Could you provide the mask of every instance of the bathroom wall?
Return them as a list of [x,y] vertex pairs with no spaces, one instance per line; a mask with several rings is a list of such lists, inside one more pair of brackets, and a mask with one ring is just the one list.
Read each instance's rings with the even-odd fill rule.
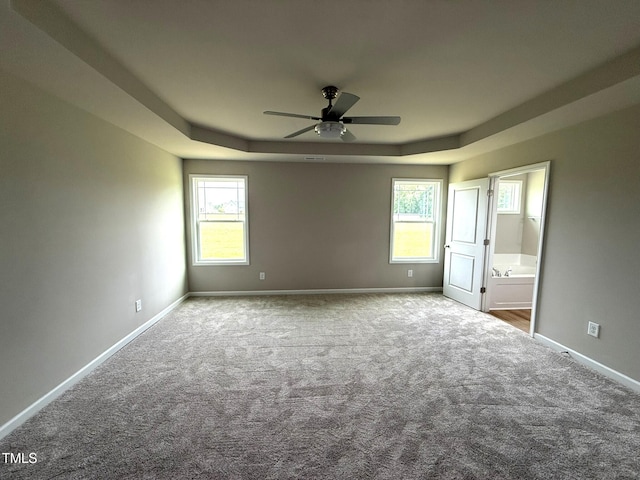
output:
[[[517,254],[522,253],[523,231],[523,219],[525,215],[525,209],[521,208],[520,214],[498,213],[496,221],[495,253],[504,254]],[[522,180],[521,201],[521,205],[524,205],[524,198],[526,198],[527,174],[508,177],[508,180]]]
[[520,253],[530,255],[537,255],[538,249],[543,201],[543,196],[545,176],[543,169],[538,171],[527,174],[526,186],[525,207],[525,213],[523,219],[522,248]]
[[507,177],[511,180],[522,180],[521,203],[522,207],[520,214],[498,214],[496,222],[495,253],[504,254],[516,254],[537,255],[538,248],[544,184],[544,171],[540,170],[535,172]]

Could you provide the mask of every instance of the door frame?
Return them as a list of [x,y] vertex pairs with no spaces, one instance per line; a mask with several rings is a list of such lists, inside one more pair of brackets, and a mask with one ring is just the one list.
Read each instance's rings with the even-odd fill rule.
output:
[[[495,172],[489,174],[490,182],[489,188],[493,190],[497,181],[500,177],[509,176],[527,173],[534,171],[544,170],[544,182],[542,198],[542,206],[540,222],[540,229],[537,253],[536,275],[534,283],[529,336],[534,336],[538,313],[537,305],[539,298],[539,286],[541,277],[543,260],[547,205],[548,201],[549,184],[551,161],[537,163]],[[495,248],[495,241],[497,217],[497,206],[496,195],[491,195],[489,199],[487,219],[487,236],[490,240],[489,245],[489,249],[485,256],[484,274],[483,285],[487,286],[491,273],[492,260]],[[488,295],[483,295],[482,302],[482,311],[489,312]]]

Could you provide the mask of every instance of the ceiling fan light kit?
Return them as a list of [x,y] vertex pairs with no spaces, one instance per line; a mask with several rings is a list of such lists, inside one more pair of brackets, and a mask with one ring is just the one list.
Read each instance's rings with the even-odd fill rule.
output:
[[[307,132],[313,129],[321,138],[328,139],[335,139],[340,138],[346,142],[354,141],[357,138],[346,128],[345,124],[393,125],[399,125],[401,118],[396,116],[343,117],[343,116],[360,98],[356,95],[344,92],[338,97],[338,88],[334,86],[327,86],[322,89],[322,93],[325,98],[329,100],[329,105],[321,110],[321,116],[319,117],[290,113],[270,111],[263,112],[264,114],[306,119],[320,121],[318,124],[307,127],[288,135],[283,138],[292,138]],[[337,98],[335,105],[331,102]]]
[[342,137],[346,131],[346,127],[342,123],[335,121],[326,121],[320,123],[315,126],[315,132],[322,138],[329,138],[333,139]]

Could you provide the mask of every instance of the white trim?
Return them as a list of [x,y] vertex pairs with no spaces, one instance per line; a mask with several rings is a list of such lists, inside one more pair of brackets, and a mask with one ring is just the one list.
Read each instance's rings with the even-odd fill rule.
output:
[[15,416],[0,427],[0,440],[6,436],[36,414],[43,408],[59,397],[66,391],[85,377],[114,354],[160,320],[180,304],[190,297],[220,296],[265,295],[321,294],[350,293],[390,293],[413,292],[442,292],[442,287],[408,287],[406,288],[370,288],[336,289],[288,290],[238,291],[190,292],[182,296],[145,323],[130,333],[50,391]]
[[528,173],[533,170],[537,170],[548,169],[550,165],[550,161],[545,161],[537,163],[526,165],[490,173],[489,174],[490,177],[494,177],[511,176],[523,173]]
[[[248,175],[237,175],[195,174],[191,173],[189,177],[190,201],[189,210],[190,214],[191,246],[191,252],[192,266],[243,266],[250,265],[249,226],[249,196]],[[243,233],[243,237],[245,257],[239,260],[233,259],[204,260],[200,259],[200,251],[198,227],[198,217],[199,213],[195,207],[199,203],[197,187],[197,182],[204,179],[241,179],[244,181],[245,209],[245,215]]]
[[[78,382],[118,351],[160,320],[189,297],[229,296],[270,295],[324,294],[381,293],[426,292],[442,292],[442,287],[400,287],[396,288],[368,288],[334,289],[284,290],[233,291],[190,292],[175,301],[148,321],[126,336],[53,389],[0,427],[0,439],[5,437]],[[567,352],[579,362],[624,385],[640,394],[640,382],[633,379],[562,345],[536,332],[533,337],[542,344],[557,351]]]
[[265,295],[293,295],[316,294],[348,294],[371,293],[406,293],[429,292],[442,292],[442,287],[400,287],[396,288],[362,288],[340,289],[314,289],[292,290],[265,290],[243,291],[213,291],[193,292],[189,293],[191,297],[228,296],[242,296]]
[[156,323],[191,295],[187,293],[142,325],[130,333],[50,391],[10,420],[0,427],[0,439],[3,438],[36,414],[43,408],[60,396],[66,391],[85,377],[97,367],[118,351]]
[[567,353],[578,362],[619,383],[622,384],[640,394],[640,382],[617,371],[563,345],[536,332],[533,337],[542,344],[554,350]]
[[[443,216],[441,206],[444,188],[444,183],[443,179],[414,178],[392,177],[391,189],[390,228],[389,233],[390,237],[389,260],[389,264],[396,264],[417,263],[428,264],[439,263],[439,256],[441,248],[440,231],[440,226]],[[433,214],[433,220],[430,222],[419,222],[422,223],[433,223],[431,244],[432,250],[432,256],[428,257],[393,257],[394,247],[394,233],[396,220],[394,220],[395,188],[396,182],[403,183],[414,183],[435,184],[436,190],[434,197]]]

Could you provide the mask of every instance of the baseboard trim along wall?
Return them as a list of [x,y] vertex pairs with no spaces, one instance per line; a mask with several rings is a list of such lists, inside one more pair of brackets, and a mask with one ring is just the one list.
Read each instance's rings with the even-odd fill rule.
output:
[[101,354],[78,371],[0,427],[0,439],[6,436],[25,422],[43,408],[85,377],[92,371],[118,351],[160,320],[188,298],[192,296],[229,296],[252,295],[277,295],[310,294],[353,293],[389,293],[412,292],[442,292],[442,287],[410,287],[406,288],[371,288],[337,289],[293,290],[230,291],[198,292],[189,292],[177,300]]
[[6,436],[30,418],[47,405],[63,394],[67,390],[84,378],[92,371],[114,354],[141,334],[156,323],[190,296],[187,293],[167,307],[145,323],[133,331],[97,357],[59,385],[0,427],[0,439]]
[[[222,296],[275,295],[326,294],[381,293],[428,292],[442,292],[442,287],[408,287],[406,288],[370,288],[336,289],[282,290],[236,291],[193,292],[187,293],[108,349],[59,385],[0,427],[0,439],[6,436],[78,382],[114,354],[164,317],[189,297]],[[542,335],[535,333],[534,338],[541,343],[559,352],[567,352],[573,358],[583,364],[639,393],[640,393],[640,382],[633,379]]]
[[573,358],[580,363],[610,378],[615,381],[624,385],[636,392],[640,393],[640,382],[598,362],[586,356],[540,334],[535,333],[534,338],[538,341],[554,350],[561,352],[566,352]]
[[293,295],[316,294],[352,294],[375,293],[407,293],[430,292],[442,292],[442,287],[400,287],[396,288],[362,288],[340,289],[314,289],[292,290],[266,290],[244,291],[215,291],[191,292],[189,296],[196,297],[219,296],[244,296],[267,295]]

